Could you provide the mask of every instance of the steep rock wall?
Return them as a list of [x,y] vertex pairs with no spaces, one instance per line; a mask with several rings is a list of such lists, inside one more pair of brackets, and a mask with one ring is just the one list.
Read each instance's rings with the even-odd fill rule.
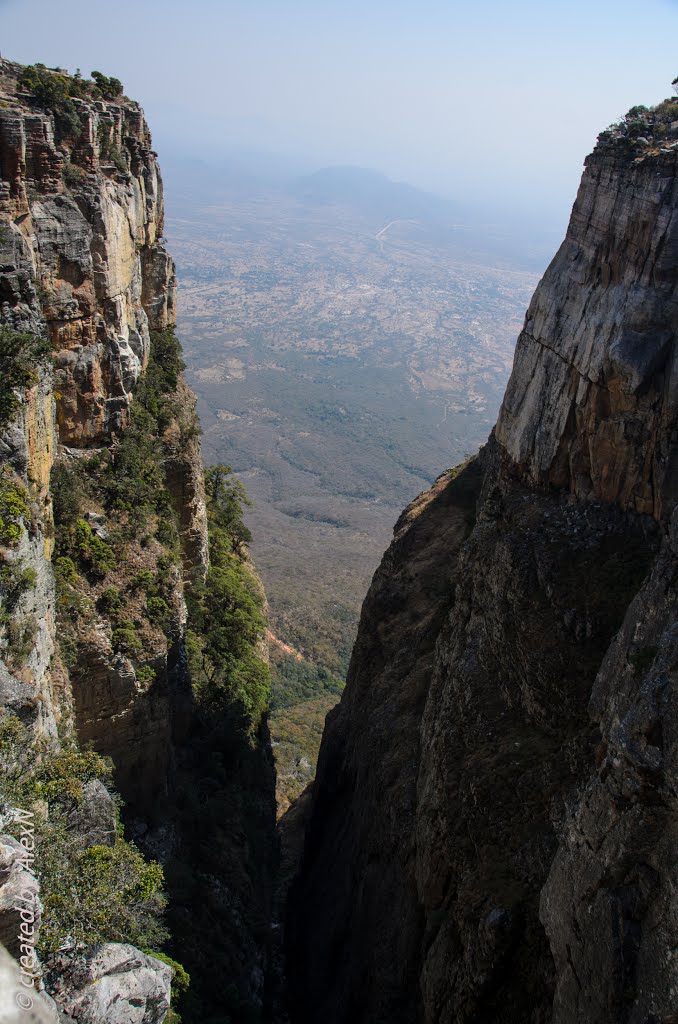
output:
[[[205,640],[197,609],[207,590],[210,559],[207,505],[195,397],[182,380],[180,346],[174,335],[175,267],[162,242],[163,186],[143,112],[121,93],[115,101],[101,99],[94,84],[43,68],[31,69],[46,84],[66,85],[68,101],[50,101],[27,81],[30,70],[0,59],[0,345],[19,332],[50,341],[45,357],[29,345],[32,373],[13,392],[18,407],[0,426],[0,530],[6,491],[21,499],[16,539],[0,550],[0,810],[4,813],[10,779],[79,746],[113,758],[115,787],[124,800],[125,837],[162,864],[169,900],[167,946],[193,977],[182,1019],[261,1019],[267,994],[270,907],[275,855],[274,772],[266,723],[233,700],[225,678],[221,692],[196,695],[189,670],[188,603],[192,587],[194,647]],[[45,982],[63,1014],[86,1024],[110,1017],[161,1022],[168,1010],[171,969],[126,944],[96,942],[96,947],[45,957]],[[68,848],[89,853],[92,846],[120,846],[112,798],[101,781],[99,793],[79,795],[68,819]],[[229,557],[244,565],[242,634],[257,631],[248,668],[263,692],[266,651],[263,627],[246,597],[260,588],[255,571],[222,530],[222,559],[234,576]],[[7,750],[2,727],[16,728],[18,717],[23,748]],[[23,573],[21,595],[12,597],[8,568]],[[20,635],[21,656],[11,649],[19,622],[34,630]],[[53,894],[48,874],[41,897],[47,907]],[[113,938],[139,935],[126,924]],[[39,801],[39,814],[51,815],[51,804]],[[102,800],[107,806],[105,829],[99,819]],[[221,591],[225,608],[229,598],[228,577]]]
[[[417,501],[386,555],[366,600],[345,694],[326,724],[301,870],[290,898],[288,956],[295,1020],[302,1022],[500,1022],[504,1024],[669,1021],[676,1007],[675,824],[675,542],[669,528],[675,503],[678,214],[675,143],[606,138],[588,160],[566,239],[532,299],[495,434],[477,460]],[[449,532],[464,498],[466,528]]]
[[[31,526],[9,557],[36,572],[38,585],[23,600],[22,614],[34,616],[40,630],[25,666],[7,675],[0,667],[5,707],[36,707],[41,730],[55,736],[58,721],[74,724],[80,740],[113,757],[118,765],[118,784],[148,810],[166,790],[172,730],[169,680],[177,657],[160,637],[147,651],[148,662],[157,666],[160,683],[150,687],[139,682],[130,661],[112,651],[110,631],[100,624],[84,642],[68,679],[55,654],[54,584],[49,563],[52,553],[50,474],[57,455],[113,446],[128,422],[134,387],[149,358],[151,330],[163,330],[174,323],[176,282],[173,262],[161,243],[164,215],[162,183],[148,128],[138,104],[129,100],[74,99],[80,133],[64,128],[57,115],[39,109],[20,83],[21,66],[0,60],[0,82],[4,102],[0,112],[0,310],[2,322],[13,329],[50,337],[54,371],[43,370],[38,384],[25,395],[20,418],[2,438],[2,456],[28,487],[35,512]],[[186,573],[204,577],[208,560],[206,517],[199,440],[193,439],[190,451],[177,450],[172,475],[182,527]],[[181,577],[174,584],[177,637],[186,625]],[[194,399],[185,387],[179,396],[186,415],[193,416]]]
[[12,309],[12,321],[40,305],[55,350],[56,386],[59,392],[58,415],[61,443],[74,446],[90,446],[103,442],[124,426],[132,389],[149,355],[149,328],[160,330],[175,321],[175,277],[173,263],[161,244],[164,216],[162,184],[148,129],[139,106],[129,99],[116,103],[75,99],[80,123],[79,137],[60,134],[53,115],[32,110],[30,99],[17,83],[20,66],[1,61],[0,80],[9,106],[0,111],[0,164],[2,168],[0,207],[10,218],[2,250],[4,276],[2,297]]

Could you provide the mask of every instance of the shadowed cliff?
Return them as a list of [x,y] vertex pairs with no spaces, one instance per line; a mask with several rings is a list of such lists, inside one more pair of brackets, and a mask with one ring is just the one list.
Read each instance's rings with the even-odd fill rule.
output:
[[496,430],[476,459],[441,478],[405,512],[366,599],[345,693],[326,723],[300,873],[291,893],[288,923],[288,958],[293,1016],[297,1022],[463,1022],[599,1024],[674,1020],[676,979],[672,956],[678,937],[674,865],[677,822],[675,493],[678,293],[678,144],[674,140],[678,109],[668,100],[639,127],[628,120],[602,136],[586,167],[565,240],[531,301]]

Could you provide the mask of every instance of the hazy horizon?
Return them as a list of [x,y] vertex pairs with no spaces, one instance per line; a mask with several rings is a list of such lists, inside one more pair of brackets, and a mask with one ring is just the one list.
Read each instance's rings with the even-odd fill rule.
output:
[[194,157],[215,165],[238,151],[272,155],[308,170],[325,166],[352,165],[378,170],[389,177],[473,206],[541,220],[549,230],[562,230],[575,195],[585,157],[594,145],[597,133],[635,104],[660,102],[678,71],[674,42],[678,25],[677,0],[650,0],[643,4],[597,0],[545,6],[533,0],[522,0],[510,6],[493,0],[470,7],[440,0],[361,4],[352,0],[339,6],[293,0],[284,7],[265,0],[257,4],[197,0],[189,9],[177,0],[118,0],[113,18],[109,3],[63,0],[57,7],[46,0],[0,0],[1,55],[23,63],[41,62],[87,73],[96,68],[121,78],[128,94],[143,104],[161,157]]

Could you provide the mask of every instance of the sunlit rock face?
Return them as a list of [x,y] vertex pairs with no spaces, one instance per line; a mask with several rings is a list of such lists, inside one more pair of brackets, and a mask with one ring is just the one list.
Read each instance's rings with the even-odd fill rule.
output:
[[57,137],[54,117],[34,111],[16,83],[18,66],[5,61],[0,69],[9,102],[0,112],[0,159],[4,173],[0,188],[0,207],[12,217],[3,244],[3,293],[0,299],[11,307],[14,323],[34,321],[38,308],[44,317],[56,351],[58,424],[62,443],[81,447],[99,444],[125,424],[131,393],[149,353],[149,329],[162,329],[175,321],[175,276],[173,263],[162,244],[164,212],[162,184],[147,125],[138,104],[122,98],[119,103],[76,100],[82,130],[78,138]]
[[478,458],[442,478],[403,515],[366,599],[345,693],[325,728],[301,871],[289,902],[288,951],[293,1006],[299,1022],[483,1024],[643,1024],[674,1019],[678,989],[675,857],[678,822],[676,659],[677,569],[674,517],[677,484],[678,150],[671,140],[633,144],[607,137],[588,160],[565,240],[531,301],[496,430]]
[[496,437],[525,480],[567,488],[579,498],[615,502],[625,508],[667,520],[678,495],[676,428],[678,408],[678,368],[676,364],[676,332],[678,328],[678,215],[676,192],[677,148],[651,149],[633,158],[605,145],[589,157],[566,237],[533,297],[517,347],[514,367],[496,427]]

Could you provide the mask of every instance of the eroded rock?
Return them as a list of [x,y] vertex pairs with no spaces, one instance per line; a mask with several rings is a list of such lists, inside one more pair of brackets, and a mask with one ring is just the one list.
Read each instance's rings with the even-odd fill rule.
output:
[[66,955],[53,967],[51,991],[62,1015],[81,1024],[162,1024],[169,1008],[172,970],[168,965],[126,944],[108,943],[83,957],[70,958]]

